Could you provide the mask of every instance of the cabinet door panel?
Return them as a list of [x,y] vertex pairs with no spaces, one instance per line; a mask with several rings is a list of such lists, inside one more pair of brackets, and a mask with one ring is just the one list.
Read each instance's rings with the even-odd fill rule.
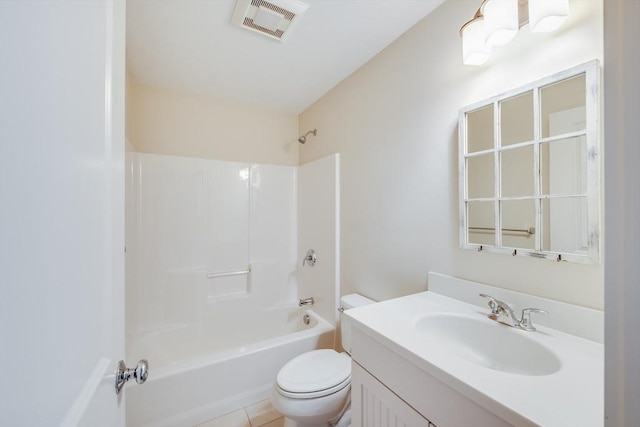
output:
[[430,423],[410,406],[372,376],[356,363],[352,361],[352,427],[367,427],[371,426],[382,427],[429,427]]

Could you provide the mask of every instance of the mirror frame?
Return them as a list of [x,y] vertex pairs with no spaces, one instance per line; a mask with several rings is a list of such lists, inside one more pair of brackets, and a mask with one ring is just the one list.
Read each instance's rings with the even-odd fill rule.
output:
[[[501,94],[467,106],[459,110],[458,130],[459,134],[459,235],[461,248],[488,252],[580,263],[596,263],[600,261],[601,231],[601,196],[600,192],[601,172],[600,144],[601,136],[601,103],[600,63],[596,59]],[[543,201],[559,197],[556,195],[542,194],[539,183],[535,187],[534,195],[525,198],[535,200],[535,249],[502,246],[500,201],[523,199],[523,197],[501,197],[499,185],[500,179],[500,154],[503,150],[499,143],[501,133],[500,112],[500,103],[531,91],[534,95],[534,139],[525,143],[534,147],[534,161],[532,169],[538,183],[542,182],[539,151],[542,143],[581,136],[586,137],[586,192],[577,194],[578,197],[587,197],[587,253],[570,253],[542,250]],[[586,121],[584,130],[543,138],[541,134],[541,90],[546,87],[582,74],[585,74],[585,99]],[[494,196],[487,198],[468,198],[467,159],[479,154],[494,154]],[[488,106],[493,106],[493,148],[475,152],[470,155],[467,151],[467,114]],[[494,202],[494,245],[489,245],[469,242],[468,205],[470,201]]]

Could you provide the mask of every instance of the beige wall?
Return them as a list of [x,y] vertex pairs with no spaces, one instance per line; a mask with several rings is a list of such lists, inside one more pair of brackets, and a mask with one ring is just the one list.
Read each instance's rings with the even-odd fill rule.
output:
[[552,34],[531,34],[525,26],[511,44],[495,50],[487,64],[478,68],[461,64],[461,43],[458,33],[460,26],[474,15],[479,1],[449,0],[355,73],[300,115],[300,129],[318,128],[318,136],[300,149],[300,162],[305,163],[335,152],[341,153],[341,272],[342,294],[357,291],[375,299],[383,299],[424,290],[429,270],[594,308],[603,309],[603,270],[601,265],[581,265],[461,250],[458,246],[457,114],[459,108],[589,60],[602,57],[602,1],[571,0],[571,16],[560,30]]
[[298,119],[297,115],[264,108],[225,102],[206,95],[192,95],[144,85],[129,76],[127,80],[127,138],[139,152],[234,161],[263,163],[285,165],[298,165]]

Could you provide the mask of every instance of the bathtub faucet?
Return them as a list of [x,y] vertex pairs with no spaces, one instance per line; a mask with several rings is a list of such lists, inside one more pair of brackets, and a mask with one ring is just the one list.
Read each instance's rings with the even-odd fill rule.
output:
[[313,305],[314,303],[314,298],[312,297],[308,297],[310,298],[300,299],[299,302],[299,307],[310,305]]

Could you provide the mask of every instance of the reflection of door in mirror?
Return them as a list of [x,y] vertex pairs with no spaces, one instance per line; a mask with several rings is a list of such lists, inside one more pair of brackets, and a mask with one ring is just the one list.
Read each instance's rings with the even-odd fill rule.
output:
[[[545,217],[549,220],[545,230],[543,250],[571,253],[587,253],[587,220],[586,197],[567,197],[565,198],[550,198],[545,207]],[[586,185],[586,141],[584,135],[568,140],[562,140],[549,144],[548,157],[549,189],[549,195],[575,194],[584,193]],[[580,107],[549,114],[549,134],[558,135],[585,129],[585,107]]]
[[[499,231],[501,239],[501,246],[516,248],[535,249],[536,238],[534,234],[527,231],[535,229],[536,222],[535,185],[535,177],[534,146],[529,143],[534,140],[534,94],[532,89],[526,92],[499,102],[500,119],[500,146],[504,149],[499,153],[500,165],[500,198],[521,197],[527,197],[523,200],[501,200],[500,205],[501,225]],[[529,145],[520,146],[521,142]]]

